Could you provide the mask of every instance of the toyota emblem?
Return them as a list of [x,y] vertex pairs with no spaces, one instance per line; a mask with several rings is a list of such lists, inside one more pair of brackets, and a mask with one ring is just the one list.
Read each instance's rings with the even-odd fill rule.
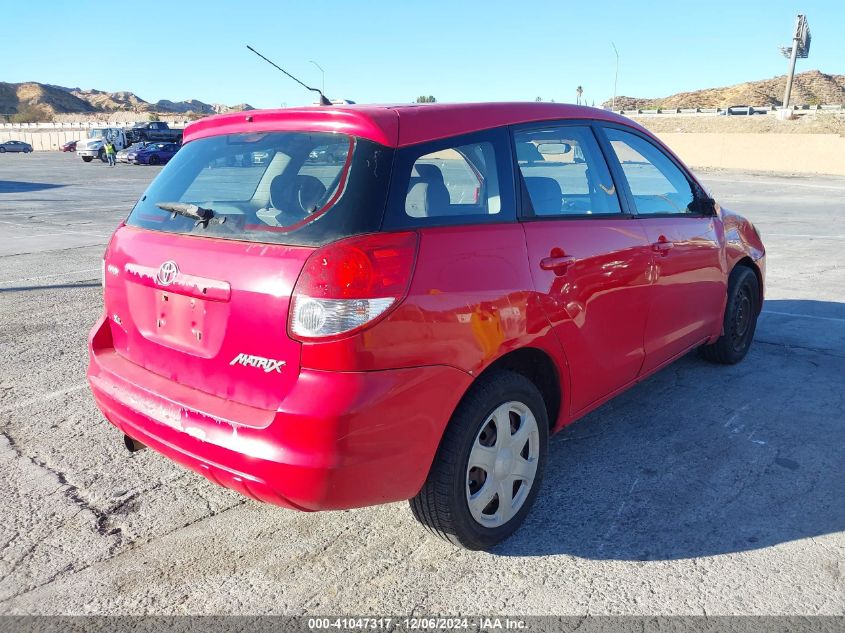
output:
[[158,271],[157,278],[158,283],[165,286],[170,285],[175,279],[179,271],[177,264],[173,260],[169,260],[163,263],[162,263]]

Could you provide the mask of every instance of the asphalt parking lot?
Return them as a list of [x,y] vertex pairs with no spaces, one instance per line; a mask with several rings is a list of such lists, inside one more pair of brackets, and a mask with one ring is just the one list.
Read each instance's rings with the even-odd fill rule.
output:
[[431,537],[413,520],[405,503],[343,512],[304,514],[256,503],[218,487],[149,450],[129,455],[118,433],[97,412],[85,383],[87,332],[101,311],[100,262],[107,237],[160,168],[82,162],[72,154],[33,154],[0,157],[0,537],[0,614],[129,614],[249,613],[394,615],[423,614],[842,614],[845,607],[845,178],[796,177],[734,172],[701,172],[721,204],[746,214],[761,230],[769,252],[767,300],[750,355],[737,367],[712,366],[691,354],[552,438],[549,465],[538,503],[517,535],[490,553],[466,552]]

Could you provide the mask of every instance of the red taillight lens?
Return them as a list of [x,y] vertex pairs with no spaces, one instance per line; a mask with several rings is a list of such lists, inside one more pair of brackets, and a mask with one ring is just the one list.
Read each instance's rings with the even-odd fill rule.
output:
[[417,253],[418,237],[414,232],[376,234],[346,239],[320,248],[309,257],[295,286],[290,314],[290,333],[296,339],[317,339],[345,334],[358,329],[382,316],[399,303],[408,290]]

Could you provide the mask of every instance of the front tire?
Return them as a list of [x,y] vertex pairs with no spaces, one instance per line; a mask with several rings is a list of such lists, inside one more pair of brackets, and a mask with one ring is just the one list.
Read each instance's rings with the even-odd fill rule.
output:
[[480,379],[469,391],[456,410],[446,429],[427,479],[417,496],[409,501],[415,518],[437,535],[457,545],[474,550],[488,549],[514,533],[526,517],[538,493],[546,460],[549,422],[544,401],[537,387],[523,375],[508,371],[498,371]]
[[754,271],[746,266],[737,266],[730,274],[728,289],[728,299],[723,320],[723,333],[716,342],[699,348],[700,355],[708,361],[723,364],[736,364],[745,357],[752,343],[760,310],[760,288],[758,279]]
[[83,156],[81,157],[84,162],[88,163],[92,162],[93,158],[94,157],[88,156]]
[[151,155],[148,159],[148,164],[151,165],[156,165],[160,164],[160,160],[158,156],[156,155]]

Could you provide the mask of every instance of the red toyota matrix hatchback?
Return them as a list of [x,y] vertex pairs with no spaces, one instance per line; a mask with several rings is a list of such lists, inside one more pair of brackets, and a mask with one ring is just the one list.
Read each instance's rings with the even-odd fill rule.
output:
[[230,114],[201,120],[186,128],[183,147],[157,177],[110,240],[104,259],[104,314],[91,332],[89,382],[98,406],[132,449],[148,446],[208,478],[254,499],[307,511],[349,508],[409,499],[414,516],[436,533],[467,548],[488,548],[511,534],[523,520],[540,489],[548,436],[696,347],[708,361],[738,363],[749,350],[763,299],[764,247],[752,223],[718,205],[677,157],[650,133],[627,119],[596,109],[544,103],[483,104],[318,107]]

